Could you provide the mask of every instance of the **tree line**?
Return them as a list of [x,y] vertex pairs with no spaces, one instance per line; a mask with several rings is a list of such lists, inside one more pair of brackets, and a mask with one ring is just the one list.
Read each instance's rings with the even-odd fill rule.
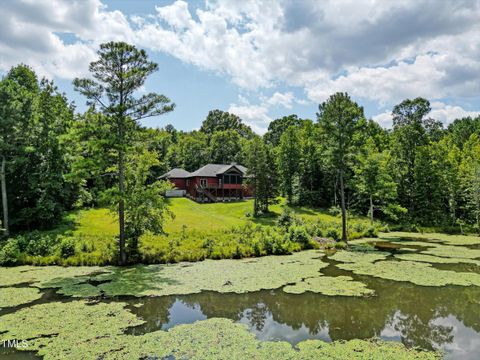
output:
[[0,177],[2,197],[1,215],[4,233],[50,228],[62,218],[64,212],[76,208],[108,204],[118,215],[120,226],[119,233],[120,263],[126,263],[128,255],[134,258],[139,236],[146,231],[162,232],[165,219],[171,215],[162,195],[170,184],[158,180],[159,175],[176,166],[191,172],[208,163],[241,163],[249,168],[247,180],[255,189],[254,216],[268,215],[268,207],[279,195],[284,196],[289,204],[328,208],[343,215],[345,240],[348,212],[354,212],[407,227],[430,226],[471,231],[480,231],[480,117],[457,119],[446,128],[438,121],[429,117],[430,103],[424,98],[407,99],[392,109],[393,127],[388,130],[365,117],[363,108],[344,93],[336,93],[320,105],[313,120],[290,115],[272,121],[263,137],[258,135],[236,115],[220,110],[210,110],[198,131],[180,131],[170,124],[158,130],[141,126],[140,119],[174,111],[175,105],[164,95],[153,93],[137,96],[137,91],[157,68],[144,51],[122,42],[102,44],[98,52],[98,60],[90,64],[91,78],[74,80],[75,89],[85,97],[89,109],[82,114],[49,80],[38,78],[32,69],[24,65],[13,67],[0,82]]

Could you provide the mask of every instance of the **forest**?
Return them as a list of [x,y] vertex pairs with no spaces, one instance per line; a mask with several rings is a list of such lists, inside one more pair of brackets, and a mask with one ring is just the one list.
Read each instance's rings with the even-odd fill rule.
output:
[[[228,164],[234,162],[244,165],[249,169],[248,182],[256,189],[251,217],[269,217],[269,207],[285,197],[287,205],[329,210],[331,214],[341,214],[345,226],[350,214],[369,217],[371,222],[380,221],[391,229],[409,231],[428,229],[451,233],[480,233],[480,117],[457,119],[447,126],[429,116],[431,108],[428,100],[423,98],[407,99],[392,108],[393,127],[387,130],[365,116],[363,107],[345,93],[335,93],[318,106],[318,112],[307,119],[291,114],[272,121],[264,135],[257,134],[236,115],[217,109],[198,116],[204,119],[199,130],[183,131],[170,124],[157,128],[148,128],[141,125],[142,119],[175,111],[175,105],[167,96],[153,93],[138,96],[136,92],[159,66],[150,61],[145,52],[125,43],[110,42],[102,45],[98,52],[99,60],[90,64],[91,77],[74,81],[75,89],[85,97],[89,109],[82,113],[50,80],[38,77],[32,69],[22,64],[14,67],[0,80],[0,175],[2,196],[0,248],[7,246],[10,239],[18,235],[55,228],[70,210],[108,207],[118,214],[119,230],[120,264],[127,261],[125,248],[137,249],[139,238],[146,232],[163,234],[165,221],[172,214],[163,194],[171,186],[157,177],[175,167],[192,171],[208,163]],[[343,226],[342,240],[347,240],[347,229]],[[69,245],[65,244],[64,252],[69,253]]]

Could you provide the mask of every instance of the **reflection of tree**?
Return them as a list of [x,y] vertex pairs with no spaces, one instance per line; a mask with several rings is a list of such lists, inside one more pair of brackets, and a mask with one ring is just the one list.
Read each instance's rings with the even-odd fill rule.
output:
[[130,307],[131,311],[146,322],[146,323],[130,329],[130,333],[135,334],[140,334],[155,331],[159,329],[170,321],[169,311],[176,299],[170,296],[163,297],[157,297],[137,299],[130,302],[134,304],[140,303],[145,305],[138,307]]
[[[365,298],[324,296],[312,293],[296,294],[287,294],[280,290],[240,294],[222,294],[211,292],[182,296],[182,301],[191,306],[197,305],[207,317],[224,317],[238,321],[244,317],[258,332],[263,330],[267,316],[271,316],[276,322],[290,326],[294,331],[306,326],[312,336],[318,334],[324,329],[328,328],[331,340],[362,338],[368,338],[379,336],[384,328],[388,325],[400,332],[403,342],[408,346],[418,346],[428,349],[453,341],[452,327],[436,324],[435,319],[452,315],[476,331],[480,333],[480,287],[424,287],[365,276],[356,276],[358,280],[366,283],[369,288],[375,289],[377,296]],[[168,297],[141,299],[145,304],[142,308],[134,310],[138,315],[148,321],[146,327],[153,329],[159,323],[168,322],[168,309],[176,298]]]
[[401,333],[403,343],[408,347],[412,347],[414,346],[432,350],[438,346],[447,343],[452,343],[454,336],[452,335],[453,327],[437,324],[435,324],[433,320],[425,321],[418,315],[412,315],[406,316],[398,314],[394,328]]
[[269,311],[265,304],[259,303],[257,303],[254,307],[245,311],[245,317],[249,322],[250,326],[258,331],[262,331],[265,324],[265,322],[266,318],[270,312]]

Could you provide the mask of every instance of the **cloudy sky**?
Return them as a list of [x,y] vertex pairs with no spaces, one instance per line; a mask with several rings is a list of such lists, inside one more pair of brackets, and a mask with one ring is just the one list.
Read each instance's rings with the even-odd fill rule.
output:
[[160,69],[146,84],[142,91],[156,91],[169,96],[178,106],[173,113],[146,121],[145,125],[159,127],[172,123],[176,128],[188,130],[198,128],[209,110],[217,108],[235,113],[259,133],[263,133],[272,119],[292,113],[313,120],[319,104],[335,91],[346,91],[365,108],[366,115],[389,127],[391,107],[406,98],[425,97],[433,103],[431,116],[447,124],[457,117],[479,114],[480,108],[480,0],[427,0],[397,1],[355,0],[225,1],[69,0],[1,0],[0,5],[0,74],[4,74],[13,64],[24,63],[30,65],[41,75],[51,78],[83,111],[84,99],[72,90],[71,80],[75,77],[88,75],[88,63],[95,59],[98,44],[112,40],[124,40],[146,49],[153,60],[159,63]]

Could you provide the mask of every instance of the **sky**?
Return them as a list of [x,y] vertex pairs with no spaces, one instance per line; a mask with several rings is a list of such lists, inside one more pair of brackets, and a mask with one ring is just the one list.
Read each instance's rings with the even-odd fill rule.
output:
[[218,109],[237,114],[258,133],[264,133],[273,119],[292,114],[315,120],[319,104],[338,91],[348,92],[365,110],[365,114],[387,128],[391,126],[391,108],[406,98],[425,97],[431,102],[432,110],[429,115],[447,125],[457,118],[480,115],[480,0],[328,0],[188,1],[109,0],[1,0],[0,5],[0,75],[4,75],[12,66],[21,63],[31,66],[39,75],[54,80],[60,90],[76,103],[78,111],[85,111],[85,99],[73,90],[72,81],[75,77],[89,77],[88,64],[97,58],[96,51],[101,43],[109,41],[126,41],[146,50],[151,60],[159,63],[159,71],[151,76],[138,93],[157,92],[167,96],[177,105],[173,113],[143,120],[145,126],[160,127],[170,124],[181,130],[199,129],[209,110]]

